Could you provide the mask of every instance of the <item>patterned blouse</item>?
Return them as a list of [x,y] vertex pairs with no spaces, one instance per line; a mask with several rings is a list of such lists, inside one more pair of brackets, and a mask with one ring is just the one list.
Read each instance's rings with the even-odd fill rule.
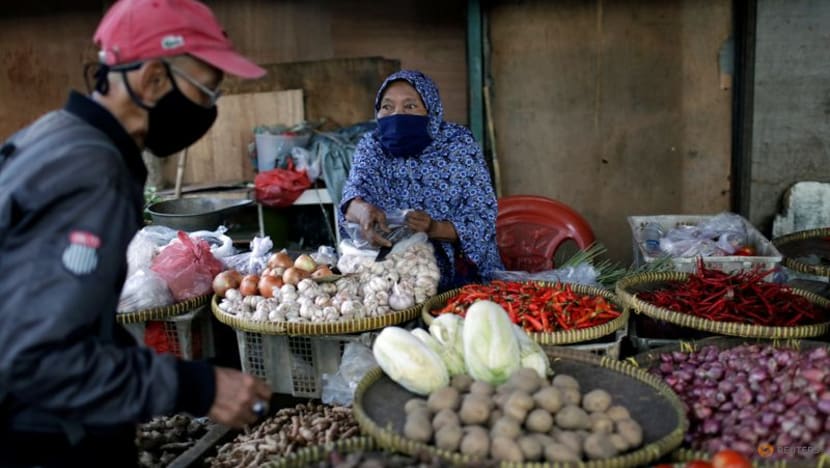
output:
[[[406,80],[418,91],[428,111],[429,123],[428,131],[434,140],[416,157],[395,157],[383,150],[376,130],[365,134],[357,146],[348,180],[344,188],[340,212],[341,217],[350,201],[357,196],[387,212],[397,209],[413,209],[426,211],[435,221],[451,221],[460,239],[458,244],[434,241],[437,261],[442,273],[440,286],[442,290],[478,280],[489,280],[493,271],[503,269],[496,244],[495,227],[497,204],[488,169],[479,146],[467,127],[443,121],[443,109],[438,90],[433,81],[419,71],[403,70],[390,75],[382,84],[375,101],[376,111],[388,85],[393,81]],[[463,267],[456,267],[471,262],[476,267],[465,272]]]

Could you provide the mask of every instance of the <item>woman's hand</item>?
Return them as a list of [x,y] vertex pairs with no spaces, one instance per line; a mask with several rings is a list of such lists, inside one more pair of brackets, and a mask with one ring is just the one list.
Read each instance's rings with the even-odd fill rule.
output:
[[408,211],[405,217],[406,226],[411,230],[417,232],[423,232],[429,234],[430,228],[432,227],[433,221],[431,217],[427,212],[418,210]]
[[388,247],[392,245],[390,241],[384,238],[378,231],[386,233],[390,231],[387,224],[384,211],[373,205],[358,198],[355,198],[350,202],[345,215],[346,219],[359,225],[363,235],[372,245]]

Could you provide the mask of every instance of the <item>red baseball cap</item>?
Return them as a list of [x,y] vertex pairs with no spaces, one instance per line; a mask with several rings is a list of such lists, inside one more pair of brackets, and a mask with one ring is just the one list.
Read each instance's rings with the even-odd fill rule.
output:
[[232,43],[223,29],[207,6],[197,0],[119,0],[111,7],[102,20],[94,36],[94,40],[101,48],[101,61],[109,66],[138,62],[143,60],[189,54],[229,74],[244,78],[258,78],[264,76],[266,71],[234,50]]

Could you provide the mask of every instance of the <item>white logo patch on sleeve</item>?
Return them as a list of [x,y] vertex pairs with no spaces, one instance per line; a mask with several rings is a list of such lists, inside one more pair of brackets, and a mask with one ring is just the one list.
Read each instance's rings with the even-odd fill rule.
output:
[[95,235],[91,233],[83,231],[72,231],[69,235],[69,239],[70,243],[64,251],[62,257],[62,263],[69,271],[77,275],[82,275],[91,273],[97,268],[98,260],[97,251],[101,243],[99,238]]

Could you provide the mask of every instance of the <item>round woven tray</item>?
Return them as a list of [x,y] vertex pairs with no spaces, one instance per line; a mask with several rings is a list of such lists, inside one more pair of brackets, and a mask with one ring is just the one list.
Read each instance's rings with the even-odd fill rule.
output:
[[[792,339],[774,340],[766,340],[759,338],[712,337],[693,341],[683,341],[676,344],[653,349],[630,358],[626,361],[647,371],[660,362],[660,355],[676,351],[692,352],[707,346],[715,346],[720,349],[726,349],[749,343],[763,343],[793,349],[811,349],[819,347],[830,347],[830,343]],[[813,460],[805,459],[781,460],[766,460],[762,458],[756,458],[752,460],[755,466],[784,468],[810,466],[828,466],[830,462],[830,456],[823,454]],[[714,454],[682,447],[672,453],[672,458],[681,462],[686,462],[694,460],[709,460]]]
[[123,324],[130,324],[139,323],[156,320],[164,320],[188,313],[199,307],[206,305],[209,301],[212,295],[204,295],[171,305],[138,311],[123,313],[118,313],[116,316],[117,322]]
[[[688,425],[684,410],[677,396],[659,378],[629,364],[580,351],[564,348],[547,348],[554,372],[572,375],[579,381],[583,390],[588,391],[597,388],[613,390],[615,403],[625,405],[643,427],[645,445],[636,450],[611,459],[569,464],[558,464],[557,466],[601,467],[605,468],[637,466],[646,465],[677,448],[681,444]],[[405,419],[404,404],[415,396],[388,378],[380,368],[373,368],[360,383],[356,391],[353,407],[353,413],[363,433],[371,435],[381,447],[413,455],[427,454],[436,456],[454,465],[467,466],[478,460],[456,452],[450,452],[406,438],[402,435]],[[502,466],[549,466],[548,464],[532,463],[521,465],[503,463]]]
[[[710,332],[717,334],[753,338],[780,339],[797,339],[821,336],[830,330],[830,321],[818,324],[788,327],[774,327],[732,322],[719,322],[706,319],[660,307],[639,299],[637,294],[659,288],[669,283],[685,281],[692,274],[677,272],[661,272],[659,273],[645,273],[628,276],[617,282],[616,289],[617,295],[626,307],[655,319],[698,330]],[[825,308],[830,308],[830,300],[808,291],[792,289],[793,293],[803,296],[813,303]]]
[[351,334],[380,329],[385,327],[399,324],[417,318],[421,308],[421,304],[400,311],[396,311],[377,317],[369,317],[353,320],[334,322],[259,322],[247,320],[225,312],[218,307],[218,297],[214,295],[211,304],[213,314],[219,321],[237,330],[270,335],[313,336]]
[[[542,345],[562,345],[580,343],[593,340],[607,336],[624,327],[628,321],[628,312],[613,293],[607,290],[579,284],[570,284],[572,291],[578,294],[587,295],[602,296],[615,305],[621,311],[621,315],[612,320],[597,326],[574,330],[538,333],[528,333],[531,339]],[[435,317],[431,312],[444,307],[449,300],[459,294],[462,289],[458,288],[432,297],[424,303],[421,311],[422,319],[428,327]],[[555,283],[543,282],[536,282],[542,286],[553,287]]]
[[372,437],[362,436],[339,440],[335,442],[307,447],[283,456],[270,460],[258,466],[272,468],[301,468],[308,467],[310,464],[325,461],[331,452],[335,451],[341,453],[352,453],[362,451],[370,451],[375,449],[376,445]]
[[826,227],[795,232],[777,238],[772,241],[775,246],[784,256],[783,262],[786,267],[798,272],[830,278],[830,265],[815,265],[806,263],[798,259],[814,254],[826,259],[830,259],[830,227]]

